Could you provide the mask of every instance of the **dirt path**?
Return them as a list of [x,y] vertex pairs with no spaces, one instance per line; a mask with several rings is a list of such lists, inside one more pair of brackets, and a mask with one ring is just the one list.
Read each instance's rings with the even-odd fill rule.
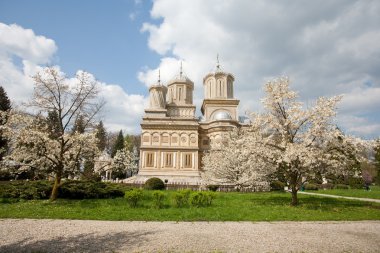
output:
[[380,246],[380,221],[340,222],[216,222],[142,222],[112,221],[64,220],[2,219],[0,223],[0,252],[379,252]]
[[311,195],[327,197],[334,198],[340,198],[353,200],[357,200],[369,202],[373,202],[380,203],[380,199],[362,198],[356,197],[340,196],[341,195],[324,194],[308,192],[299,191],[298,193],[302,194]]

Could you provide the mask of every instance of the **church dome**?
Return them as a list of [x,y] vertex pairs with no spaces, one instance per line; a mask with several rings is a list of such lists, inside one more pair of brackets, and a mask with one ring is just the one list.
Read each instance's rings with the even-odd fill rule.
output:
[[213,115],[212,119],[215,120],[232,120],[232,118],[230,114],[228,112],[224,111],[220,111],[218,112],[217,112]]
[[176,83],[182,83],[193,84],[193,81],[192,80],[182,73],[180,73],[180,74],[174,77],[174,78],[170,80],[168,85],[170,85]]
[[193,86],[194,84],[192,80],[186,76],[183,72],[182,66],[182,62],[181,61],[180,70],[180,71],[178,75],[177,75],[168,82],[168,86],[169,86],[176,83],[184,83],[189,84]]

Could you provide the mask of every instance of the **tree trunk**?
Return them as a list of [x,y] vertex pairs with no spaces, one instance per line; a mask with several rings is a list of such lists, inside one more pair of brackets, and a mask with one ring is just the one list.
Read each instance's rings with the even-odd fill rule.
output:
[[57,199],[59,186],[60,186],[61,178],[61,173],[57,173],[56,175],[54,184],[50,198],[51,201],[53,201]]
[[293,206],[297,206],[298,204],[298,200],[297,193],[298,191],[294,185],[292,188],[292,193],[291,191],[292,197],[291,205]]
[[297,194],[299,188],[298,187],[298,173],[294,172],[296,173],[292,173],[290,180],[290,184],[292,197],[291,205],[294,206],[298,205],[298,201]]

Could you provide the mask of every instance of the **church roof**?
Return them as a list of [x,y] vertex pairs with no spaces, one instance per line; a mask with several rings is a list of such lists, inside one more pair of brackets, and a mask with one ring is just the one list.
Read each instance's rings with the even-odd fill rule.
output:
[[219,55],[217,55],[217,60],[215,68],[203,78],[203,82],[204,81],[210,76],[223,75],[227,75],[231,76],[234,80],[234,76],[230,73],[225,71],[224,70],[221,66],[219,62]]
[[168,85],[175,83],[179,83],[178,82],[182,83],[186,83],[193,84],[193,81],[183,73],[182,64],[182,63],[181,61],[180,70],[179,74],[175,76],[175,77],[170,80]]

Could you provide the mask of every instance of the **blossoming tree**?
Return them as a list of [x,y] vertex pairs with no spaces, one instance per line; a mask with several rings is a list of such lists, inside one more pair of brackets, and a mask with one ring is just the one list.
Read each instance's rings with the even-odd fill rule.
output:
[[292,193],[292,205],[298,205],[297,192],[307,179],[316,175],[323,175],[327,173],[343,173],[345,169],[353,168],[361,154],[366,145],[363,141],[344,135],[336,126],[333,120],[336,113],[336,105],[341,99],[341,95],[330,98],[320,97],[311,108],[303,108],[303,104],[297,101],[297,93],[289,88],[289,78],[280,78],[269,82],[265,86],[266,97],[262,100],[265,109],[265,113],[251,113],[251,124],[239,134],[232,134],[225,145],[219,147],[211,146],[211,150],[204,156],[205,175],[220,182],[242,186],[246,186],[275,172],[281,173],[289,185]]
[[115,155],[113,158],[113,162],[111,168],[113,173],[118,173],[118,174],[122,173],[126,173],[128,175],[126,176],[131,175],[131,176],[137,174],[138,170],[138,162],[137,151],[135,148],[134,152],[129,151],[128,149],[124,148],[125,149],[117,150]]
[[320,97],[311,108],[303,108],[303,104],[297,101],[297,93],[289,89],[289,78],[281,78],[268,82],[265,86],[266,96],[263,101],[265,112],[261,114],[251,114],[252,123],[251,130],[246,139],[251,144],[251,148],[260,153],[268,168],[272,167],[281,172],[291,188],[292,196],[292,205],[298,205],[297,192],[308,177],[313,176],[317,173],[323,174],[328,173],[342,173],[346,168],[353,168],[347,164],[353,164],[360,157],[361,151],[365,146],[365,142],[344,135],[336,126],[333,120],[336,114],[336,105],[341,100],[341,96],[335,96],[330,98]]
[[266,173],[263,169],[265,168],[264,164],[261,160],[262,157],[256,156],[257,153],[252,151],[250,144],[245,140],[247,133],[242,129],[236,128],[222,139],[221,143],[211,142],[211,149],[203,156],[202,161],[204,167],[204,171],[201,175],[203,180],[206,184],[220,184],[233,185],[238,192],[244,188],[252,187],[262,181]]
[[[21,169],[26,168],[35,168],[46,173],[50,173],[54,176],[55,180],[50,199],[56,200],[60,183],[63,176],[74,173],[79,169],[78,161],[85,153],[92,153],[97,150],[97,140],[94,133],[88,130],[92,125],[95,117],[105,103],[98,100],[98,83],[94,80],[92,76],[85,72],[78,72],[75,78],[71,79],[67,79],[57,68],[49,67],[38,73],[34,77],[35,85],[33,98],[29,105],[37,111],[37,116],[14,111],[10,113],[10,119],[7,124],[6,132],[12,141],[12,152],[8,159],[17,162],[21,165]],[[83,122],[84,132],[72,131],[74,125],[79,117]]]

